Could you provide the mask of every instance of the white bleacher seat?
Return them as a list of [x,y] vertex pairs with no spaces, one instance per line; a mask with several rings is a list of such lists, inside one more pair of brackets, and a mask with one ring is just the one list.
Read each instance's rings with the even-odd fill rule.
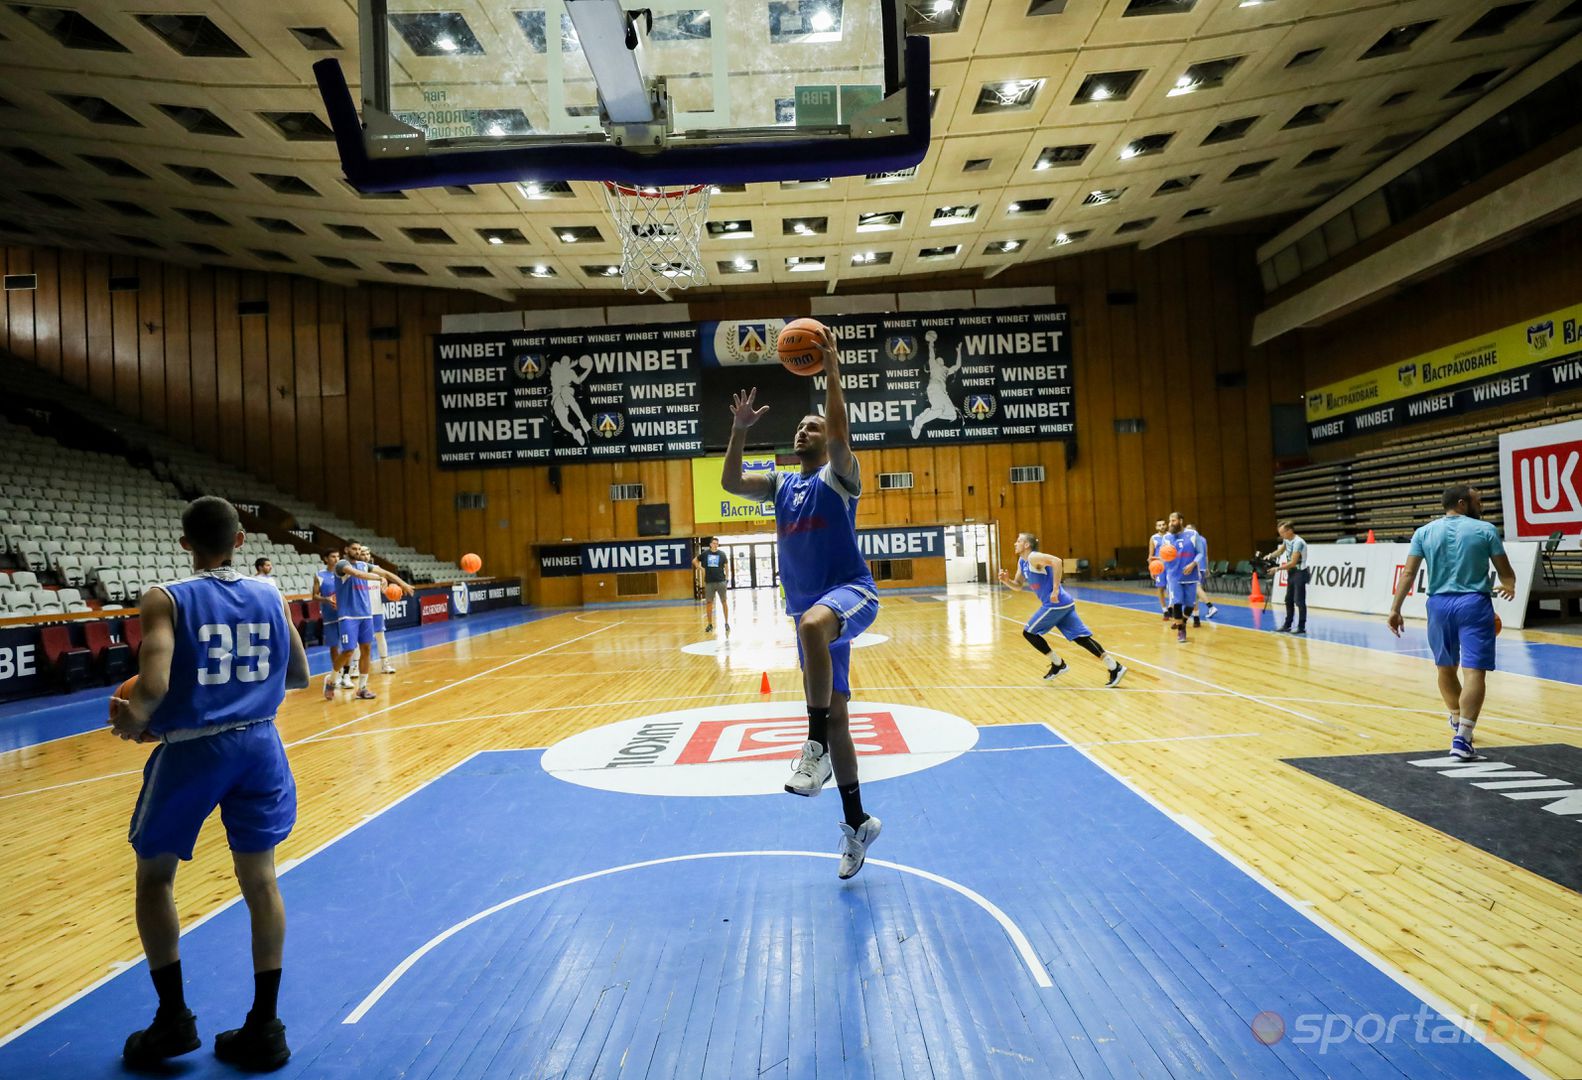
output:
[[55,591],[41,588],[36,588],[30,591],[35,609],[41,614],[63,612],[64,610]]
[[48,559],[42,546],[33,540],[22,541],[17,550],[17,554],[30,570],[36,573],[46,572],[48,568]]
[[58,595],[61,603],[67,613],[73,613],[84,612],[92,610],[90,605],[86,603],[77,589],[61,589]]
[[14,588],[10,571],[0,570],[0,590],[9,590]]
[[64,584],[75,587],[86,583],[86,573],[75,557],[67,555],[60,558],[56,565],[56,572]]
[[11,574],[13,586],[18,589],[31,589],[38,586],[38,578],[34,572],[27,570],[15,570]]
[[7,616],[13,616],[32,615],[37,613],[30,591],[19,590],[0,591],[0,607]]

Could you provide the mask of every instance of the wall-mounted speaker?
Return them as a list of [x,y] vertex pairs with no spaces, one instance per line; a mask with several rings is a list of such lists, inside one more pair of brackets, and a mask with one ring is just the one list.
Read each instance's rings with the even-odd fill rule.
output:
[[546,477],[551,488],[558,494],[561,492],[561,472],[558,466],[550,465],[547,470]]

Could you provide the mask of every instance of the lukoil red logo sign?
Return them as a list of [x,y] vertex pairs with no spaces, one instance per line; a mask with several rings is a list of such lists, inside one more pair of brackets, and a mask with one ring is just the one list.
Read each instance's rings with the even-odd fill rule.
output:
[[1575,534],[1582,531],[1582,499],[1577,486],[1582,480],[1578,473],[1582,460],[1582,439],[1516,449],[1511,452],[1510,473],[1514,488],[1517,535],[1526,536],[1556,532]]
[[[807,718],[796,703],[770,701],[717,706],[637,717],[576,734],[549,748],[541,759],[545,770],[560,779],[584,786],[636,794],[701,796],[779,794],[807,736]],[[909,705],[853,702],[849,707],[852,736],[860,759],[863,783],[900,776],[946,762],[972,748],[977,742],[977,728],[959,716]]]

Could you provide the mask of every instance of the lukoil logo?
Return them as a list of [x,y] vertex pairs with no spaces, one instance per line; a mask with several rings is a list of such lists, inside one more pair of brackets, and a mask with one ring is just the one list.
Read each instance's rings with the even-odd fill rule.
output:
[[[806,737],[807,719],[798,702],[759,702],[749,704],[714,706],[629,719],[572,736],[549,748],[541,759],[545,770],[559,779],[589,787],[634,794],[707,796],[779,794]],[[849,706],[852,732],[864,783],[893,778],[947,762],[977,744],[977,729],[963,718],[943,712],[901,704],[852,702]]]
[[1512,456],[1512,474],[1517,486],[1516,503],[1522,536],[1534,531],[1531,527],[1571,525],[1560,531],[1575,532],[1582,527],[1582,498],[1577,491],[1575,473],[1582,460],[1582,441],[1565,442],[1516,450]]

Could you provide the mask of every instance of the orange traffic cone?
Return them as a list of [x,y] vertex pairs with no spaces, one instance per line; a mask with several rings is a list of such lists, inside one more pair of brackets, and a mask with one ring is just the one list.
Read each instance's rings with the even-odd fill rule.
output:
[[1265,602],[1265,598],[1262,592],[1259,576],[1255,570],[1251,578],[1251,583],[1249,595],[1249,602],[1253,605],[1261,605]]
[[1376,542],[1374,532],[1371,528],[1367,531],[1365,543],[1368,544],[1373,544]]
[[772,690],[767,672],[763,672],[761,680],[760,691],[761,694],[771,694]]

